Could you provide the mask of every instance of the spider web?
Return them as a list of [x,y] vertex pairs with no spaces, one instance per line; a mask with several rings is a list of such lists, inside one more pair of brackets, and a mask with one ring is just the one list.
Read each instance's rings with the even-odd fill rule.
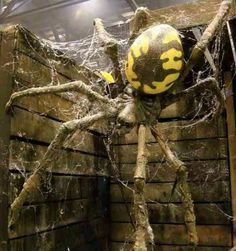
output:
[[[84,65],[97,72],[102,71],[112,72],[112,64],[109,59],[105,54],[95,31],[95,33],[77,41],[65,42],[55,42],[43,40],[43,43],[47,44],[55,50],[55,57],[57,49],[63,52],[65,56],[73,59],[79,64]],[[194,113],[186,114],[181,118],[176,117],[163,120],[163,122],[170,122],[169,126],[163,131],[176,130],[184,130],[188,132],[194,131],[197,124],[208,118],[201,114],[207,114],[211,112],[205,108],[207,107],[212,107],[214,101],[211,97],[210,93],[206,92],[200,97],[194,98]],[[203,191],[210,188],[208,182],[213,183],[219,180],[222,181],[221,184],[224,188],[228,186],[229,176],[229,170],[223,170],[219,163],[218,165],[211,168],[201,176],[201,180],[198,179],[198,173],[193,179]],[[126,52],[129,46],[128,41],[128,26],[126,25],[119,27],[114,27],[107,30],[119,41],[119,56],[122,73],[124,73],[124,64]],[[112,162],[113,174],[120,184],[126,188],[131,189],[130,185],[131,181],[122,176],[117,177],[117,173],[119,173],[119,166],[116,164],[119,163],[119,157],[113,149],[111,139],[114,135],[113,130],[105,142],[108,152],[108,156]],[[205,57],[203,63],[204,63],[200,70],[194,70],[191,77],[186,84],[188,86],[199,81],[207,76],[215,76],[221,81],[220,76],[220,72],[214,72]],[[221,69],[222,63],[220,55],[222,41],[219,35],[214,41],[209,49],[217,69]],[[199,145],[199,148],[194,150],[193,154],[191,147],[188,151],[181,153],[181,157],[191,160],[192,156],[198,156],[198,152],[202,152],[206,147],[204,139]],[[214,206],[210,209],[228,219],[233,220],[229,212],[225,212],[222,208],[222,203],[219,204],[212,202]],[[88,101],[84,99],[83,104],[79,103],[74,108],[80,110],[84,106],[81,117],[88,112],[91,108]],[[148,178],[149,183],[155,180],[155,176],[159,171],[161,165],[157,165],[156,170],[153,171],[153,163],[148,166],[148,169],[151,174]],[[193,45],[197,41],[190,35],[189,37],[186,31],[181,32],[182,39],[186,39],[187,43]],[[190,125],[178,126],[172,124],[171,122],[180,120],[190,120]],[[51,175],[49,170],[48,178],[45,184],[48,186],[48,191],[52,190],[51,183]],[[77,97],[75,93],[64,94],[75,100]],[[222,175],[222,170],[227,179],[215,176],[216,171],[217,172]],[[27,176],[25,172],[19,169],[22,175],[27,179]],[[148,200],[148,203],[158,204],[160,202]],[[197,161],[201,162],[202,158],[197,158],[193,161]],[[165,159],[161,159],[160,163],[165,163]],[[68,166],[68,173],[70,172],[70,168]],[[49,63],[53,66],[53,61]],[[187,51],[187,56],[189,55],[189,51]],[[65,113],[70,112],[65,110]],[[52,73],[52,80],[53,78],[53,71]],[[96,85],[96,83],[91,84]]]
[[[67,56],[75,60],[78,64],[85,65],[92,69],[96,71],[103,71],[112,72],[112,65],[108,58],[104,53],[104,49],[101,45],[101,42],[98,37],[98,36],[95,30],[93,34],[79,40],[67,42],[54,42],[47,40],[43,40],[47,43],[53,48],[62,51]],[[128,33],[129,35],[128,24],[117,27],[111,27],[106,30],[113,35],[117,40],[119,44],[119,53],[120,65],[124,70],[124,63],[125,53],[128,48]]]

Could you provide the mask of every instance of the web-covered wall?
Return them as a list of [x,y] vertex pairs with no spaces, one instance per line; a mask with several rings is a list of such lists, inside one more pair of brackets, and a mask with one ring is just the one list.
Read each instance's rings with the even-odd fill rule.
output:
[[[223,116],[216,121],[209,123],[203,123],[193,126],[186,126],[194,122],[191,117],[189,120],[183,119],[184,114],[190,114],[191,109],[194,110],[194,106],[182,101],[164,110],[161,116],[161,122],[158,124],[159,128],[164,135],[172,150],[186,165],[189,173],[189,183],[194,203],[199,241],[199,245],[197,250],[229,250],[232,245],[232,227],[229,164],[228,145],[227,138],[225,117]],[[174,169],[166,162],[161,150],[150,133],[147,138],[149,155],[146,173],[147,177],[147,183],[145,191],[146,200],[148,207],[149,217],[155,236],[155,245],[154,250],[189,250],[187,234],[184,222],[184,210],[181,204],[181,196],[176,190],[171,198],[171,193],[176,177]],[[118,138],[114,145],[114,150],[117,157],[122,183],[112,180],[110,187],[110,223],[111,229],[110,233],[111,247],[111,251],[126,250],[130,250],[134,237],[134,231],[131,221],[131,217],[134,221],[133,208],[133,178],[137,155],[137,130],[135,127],[131,132],[123,137]],[[121,191],[121,186],[123,189],[123,194]]]
[[0,249],[13,251],[42,250],[106,250],[107,242],[107,206],[108,185],[106,169],[107,165],[107,157],[103,143],[98,131],[91,130],[83,133],[75,133],[71,139],[65,143],[56,160],[48,164],[47,171],[36,193],[32,196],[31,200],[24,204],[20,217],[14,228],[8,231],[7,225],[10,212],[9,207],[21,190],[25,181],[38,165],[50,143],[59,129],[63,122],[82,116],[86,111],[88,102],[84,98],[73,93],[62,95],[49,94],[25,98],[14,104],[12,115],[6,115],[4,109],[7,100],[11,92],[36,86],[53,85],[81,78],[80,69],[71,61],[47,48],[43,48],[42,42],[29,32],[21,27],[14,26],[0,34],[1,55],[0,59],[1,93],[1,119],[0,123],[1,133],[1,164],[0,199],[1,203],[0,212]]

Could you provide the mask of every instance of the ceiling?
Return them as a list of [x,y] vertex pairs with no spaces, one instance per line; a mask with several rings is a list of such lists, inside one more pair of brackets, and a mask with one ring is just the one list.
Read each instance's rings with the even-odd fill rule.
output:
[[21,24],[38,35],[49,40],[58,42],[63,41],[71,41],[83,38],[93,33],[93,20],[95,17],[99,17],[103,19],[106,27],[121,25],[125,23],[133,14],[136,8],[142,6],[148,7],[150,9],[156,9],[187,2],[192,2],[195,0],[0,0],[1,15],[0,16],[0,24],[4,25],[15,24]]

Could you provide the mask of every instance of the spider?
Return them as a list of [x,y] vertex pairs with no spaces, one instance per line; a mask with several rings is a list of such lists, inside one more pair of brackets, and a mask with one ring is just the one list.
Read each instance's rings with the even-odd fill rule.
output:
[[47,169],[48,161],[55,159],[65,140],[78,130],[85,130],[99,120],[115,121],[112,125],[119,129],[124,126],[130,130],[136,125],[138,129],[138,146],[137,163],[134,176],[134,205],[135,233],[134,250],[142,251],[147,250],[148,242],[153,242],[154,237],[149,221],[144,192],[146,180],[145,169],[148,159],[146,145],[146,133],[149,129],[158,143],[167,161],[176,169],[176,185],[180,193],[185,213],[185,223],[190,245],[197,246],[198,240],[193,203],[187,180],[187,171],[183,162],[179,160],[171,150],[158,128],[158,119],[163,109],[183,98],[192,98],[207,90],[211,92],[215,102],[211,111],[211,116],[217,116],[224,105],[224,98],[215,78],[209,77],[184,90],[177,92],[173,92],[173,86],[181,85],[192,69],[202,56],[209,43],[226,21],[229,12],[234,0],[223,0],[215,17],[205,30],[197,44],[193,47],[190,57],[184,66],[182,43],[177,30],[167,24],[155,25],[147,29],[145,25],[148,18],[147,8],[138,8],[133,18],[134,28],[130,37],[130,47],[127,54],[125,73],[127,81],[123,79],[118,57],[118,42],[105,29],[101,19],[94,19],[94,25],[105,52],[113,63],[114,80],[107,72],[100,72],[101,81],[115,82],[110,94],[105,90],[95,90],[89,85],[80,80],[60,85],[32,88],[13,93],[6,106],[6,111],[9,112],[14,102],[25,96],[34,96],[47,93],[57,93],[73,91],[86,95],[91,102],[97,101],[100,111],[93,111],[92,115],[88,115],[80,119],[76,119],[63,123],[57,134],[49,146],[42,160],[24,185],[19,195],[11,205],[9,228],[13,229],[16,223],[23,205],[29,199],[40,184]]

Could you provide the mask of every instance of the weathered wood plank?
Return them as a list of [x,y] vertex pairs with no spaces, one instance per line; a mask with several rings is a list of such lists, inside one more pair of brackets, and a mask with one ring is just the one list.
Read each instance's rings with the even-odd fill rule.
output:
[[[14,116],[12,117],[11,124],[11,135],[25,138],[42,142],[49,143],[52,141],[60,127],[61,123],[51,119],[17,108],[15,108]],[[98,154],[105,155],[105,148],[103,142],[99,137],[87,132],[82,132],[82,133],[78,131],[78,133],[75,133],[66,143],[65,141],[64,147],[85,152]],[[24,121],[24,123],[21,122]]]
[[43,94],[45,95],[24,97],[15,103],[18,107],[21,107],[27,110],[39,113],[40,114],[48,116],[61,121],[68,121],[77,118],[77,115],[84,111],[76,109],[76,104],[57,95],[51,94]]
[[[58,95],[50,94],[42,95],[30,97],[25,97],[21,99],[15,103],[21,107],[41,113],[47,114],[53,117],[63,121],[74,119],[72,118],[77,118],[79,113],[81,114],[85,108],[82,107],[88,106],[89,102],[84,96],[77,92],[66,92]],[[14,77],[14,91],[19,91],[34,87],[42,86],[46,86],[57,85],[67,83],[71,81],[71,80],[52,70],[52,69],[44,65],[24,54],[19,53],[18,58],[18,66],[16,70],[16,74]],[[59,103],[60,107],[57,107]],[[80,104],[78,107],[78,102]]]
[[95,199],[98,195],[100,199],[104,204],[105,205],[107,205],[109,197],[109,179],[106,177],[82,177],[81,175],[81,194],[82,198],[90,198],[91,196],[92,195]]
[[[230,225],[231,221],[230,217],[231,213],[230,203],[226,202],[227,203],[217,203],[215,204],[211,203],[197,204],[196,202],[194,206],[197,224],[213,224],[217,225],[224,224]],[[148,207],[149,219],[150,223],[160,223],[164,224],[175,223],[180,224],[180,223],[184,224],[184,213],[183,208],[181,204],[158,204],[148,203]],[[128,214],[127,209],[124,203],[111,203],[110,208],[110,218],[112,222],[130,222],[130,218]],[[129,210],[133,215],[133,205],[129,203]]]
[[[205,225],[197,225],[197,230],[199,238],[199,245],[218,246],[231,246],[231,230],[230,226]],[[185,225],[167,224],[169,225],[157,224],[153,224],[152,226],[155,238],[155,243],[161,244],[180,245],[188,245],[188,237],[186,231]],[[122,242],[129,241],[133,241],[134,236],[133,232],[133,228],[131,224],[127,223],[111,223],[111,230],[110,235],[111,241],[118,241]]]
[[[150,26],[156,23],[163,23],[172,25],[176,28],[180,29],[207,24],[213,19],[217,12],[220,4],[221,0],[201,0],[199,1],[194,1],[190,3],[178,4],[166,8],[162,8],[154,11],[150,11],[150,17],[148,20],[148,25],[146,26]],[[236,8],[234,7],[231,12],[231,18],[236,17]]]
[[92,220],[100,217],[104,217],[106,210],[107,210],[101,202],[96,198],[87,198],[89,199],[78,200],[66,201],[51,203],[34,205],[28,206],[24,206],[22,211],[18,222],[14,231],[9,233],[9,237],[10,239],[22,236],[32,235],[33,234],[52,230],[53,229],[80,222]]
[[[62,228],[55,229],[51,231],[36,235],[26,237],[18,239],[14,239],[10,241],[11,251],[19,251],[32,250],[32,247],[34,247],[34,250],[41,250],[45,251],[52,250],[68,250],[78,250],[78,247],[82,247],[88,243],[94,241],[101,239],[105,239],[106,233],[106,228],[104,227],[106,224],[106,220],[103,218],[97,219],[92,221],[88,221],[72,225],[67,226]],[[98,247],[102,247],[102,245],[98,240]]]
[[88,78],[95,80],[99,77],[97,75],[86,67],[78,65],[75,61],[67,57],[65,54],[58,50],[53,49],[48,43],[43,42],[35,35],[29,31],[25,28],[18,25],[11,28],[17,30],[17,43],[16,45],[18,50],[23,53],[38,61],[48,67],[56,69],[57,72],[63,75],[72,80],[79,79],[88,84]]
[[[226,158],[228,154],[227,149],[227,139],[221,138],[214,139],[210,139],[192,140],[185,141],[169,142],[170,148],[177,154],[180,159],[185,161],[196,160],[219,159]],[[120,146],[114,146],[114,150],[119,158],[119,163],[136,163],[137,149],[137,145],[124,145]],[[147,148],[150,154],[149,158],[149,162],[159,162],[163,160],[163,155],[157,143],[150,143]]]
[[[56,201],[66,200],[73,199],[85,199],[91,196],[98,197],[103,192],[98,189],[104,189],[97,184],[102,184],[105,186],[107,182],[105,177],[89,177],[87,178],[83,176],[61,176],[49,174],[42,186],[38,188],[37,193],[33,194],[30,203],[34,203]],[[9,203],[12,203],[13,199],[18,195],[22,188],[24,183],[27,178],[24,173],[20,174],[12,173],[10,177],[9,199]]]
[[171,119],[176,118],[181,119],[179,118],[184,118],[188,117],[189,118],[193,118],[195,113],[196,115],[197,113],[196,108],[193,106],[188,105],[189,101],[190,100],[184,99],[172,104],[161,111],[160,118],[165,119]]
[[104,239],[99,239],[81,246],[79,248],[80,251],[92,251],[101,250],[106,251],[110,250],[108,248],[108,243],[107,238],[102,238]]
[[[189,184],[194,202],[219,202],[230,201],[230,189],[228,181],[217,181],[212,183],[209,182],[205,183],[194,183],[190,182]],[[169,202],[171,191],[173,187],[173,183],[146,183],[145,197],[147,202],[159,202],[164,203]],[[110,191],[110,198],[111,202],[124,202],[119,188],[119,184],[111,184]],[[124,187],[124,194],[126,201],[133,202],[133,184],[129,184],[128,188]],[[181,202],[180,196],[176,193],[172,196],[171,202]]]
[[[176,246],[166,245],[162,246],[160,245],[155,245],[154,247],[150,246],[148,247],[148,251],[192,251],[192,247],[184,246]],[[131,251],[132,249],[132,244],[128,243],[111,242],[110,245],[111,246],[110,250],[113,251]],[[231,247],[216,247],[218,246],[210,247],[199,246],[195,248],[195,251],[229,251],[229,248]]]
[[[59,176],[52,175],[54,176],[49,177],[41,187],[39,187],[37,192],[36,193],[32,195],[32,199],[30,202],[32,203],[48,201],[54,201],[66,199],[81,199],[80,178],[77,177]],[[12,203],[15,198],[16,198],[23,187],[23,185],[27,178],[20,174],[16,174],[12,173],[10,177],[9,201],[9,203]]]
[[[24,81],[24,86],[28,85],[28,89],[30,87],[44,86],[47,85],[64,84],[62,83],[70,82],[71,80],[67,78],[56,72],[53,72],[52,69],[42,64],[38,61],[22,53],[18,53],[18,66],[16,70],[16,78],[19,78]],[[22,89],[21,82],[19,84],[15,85],[15,90],[20,90]],[[53,82],[57,80],[57,83]],[[55,75],[57,76],[53,76],[53,74]]]
[[[60,153],[57,159],[48,166],[48,170],[54,173],[68,174],[75,175],[108,175],[108,166],[109,164],[107,159],[102,157],[70,151],[64,150],[60,150]],[[48,147],[42,145],[32,144],[15,140],[11,140],[10,147],[9,169],[12,170],[30,171],[31,172],[36,168],[43,157]]]
[[[165,138],[172,141],[181,140],[198,139],[207,138],[226,137],[226,127],[225,118],[221,117],[215,121],[208,122],[200,123],[194,126],[190,127],[188,125],[195,122],[185,121],[177,121],[158,123],[159,129],[163,134]],[[116,137],[113,145],[124,144],[132,144],[137,143],[137,128],[135,127],[128,133],[122,137]],[[149,130],[147,136],[147,142],[151,143],[156,142]],[[211,128],[211,130],[208,129]]]
[[232,95],[227,95],[226,102],[227,121],[228,131],[229,156],[230,166],[231,190],[232,204],[233,218],[234,216],[233,225],[233,245],[236,246],[236,202],[234,198],[236,197],[236,144],[235,146],[236,138],[236,128],[235,124],[236,120],[235,111],[236,113],[235,106],[235,100],[233,96],[232,97],[233,90],[232,85],[232,81],[233,75],[229,72],[224,74],[225,81],[226,93],[230,94]]
[[[88,107],[90,106],[90,102],[85,96],[75,92],[66,92],[68,93],[52,94],[45,94],[37,96],[33,96],[23,97],[19,100],[14,103],[14,106],[16,106],[32,112],[35,112],[39,114],[53,118],[60,121],[67,121],[81,117],[85,116],[88,111]],[[107,131],[107,121],[99,121],[89,128],[90,129],[98,132],[103,133]],[[25,89],[30,88],[29,83],[25,84],[22,80],[17,80],[18,85],[20,84],[24,85],[20,88]],[[16,83],[16,79],[14,77],[15,81]]]
[[1,179],[0,184],[0,243],[0,250],[5,251],[7,250],[8,236],[7,227],[8,229],[8,195],[8,185],[9,181],[8,176],[9,175],[8,168],[8,162],[9,154],[8,150],[10,137],[10,117],[6,115],[5,110],[5,106],[11,94],[12,90],[12,76],[14,73],[14,52],[13,54],[15,44],[14,43],[14,39],[15,35],[14,31],[9,30],[4,33],[0,32],[0,68],[1,82],[0,87],[1,91],[0,102],[0,175]]
[[[186,161],[185,163],[188,171],[188,175],[189,181],[193,181],[210,182],[229,179],[229,175],[228,160],[207,160],[205,161]],[[149,163],[146,167],[146,176],[148,182],[171,182],[175,181],[176,177],[176,173],[173,167],[165,163]],[[135,164],[120,164],[119,166],[120,176],[121,180],[128,181],[133,181],[134,174]],[[116,181],[111,180],[115,183]]]
[[[81,246],[81,250],[86,250],[95,246],[94,242],[98,239],[104,238],[95,242],[103,249],[105,241],[106,220],[104,218],[96,225],[89,219],[92,217],[104,217],[105,213],[105,202],[102,195],[106,198],[105,193],[108,190],[99,186],[107,184],[102,176],[102,182],[96,177],[92,178],[93,182],[83,181],[86,186],[82,188],[81,180],[84,178],[76,176],[81,172],[78,165],[86,165],[82,171],[88,174],[94,174],[92,169],[96,166],[102,166],[103,164],[97,161],[102,160],[94,155],[104,154],[104,148],[99,137],[95,136],[91,133],[85,132],[79,138],[77,134],[71,139],[71,144],[67,143],[66,147],[70,147],[74,149],[90,153],[80,161],[81,156],[85,156],[85,154],[62,150],[64,155],[60,156],[62,163],[55,164],[55,172],[61,172],[61,174],[71,174],[64,176],[49,175],[38,192],[30,203],[40,202],[38,205],[25,206],[15,235],[11,233],[10,237],[14,238],[22,236],[22,239],[16,239],[11,241],[12,245],[11,250],[56,250],[66,250],[70,248],[74,250]],[[26,176],[28,176],[28,171],[32,171],[35,166],[30,166],[32,162],[26,164],[26,159],[31,154],[30,159],[35,165],[37,158],[42,156],[47,146],[53,138],[61,123],[38,114],[44,114],[52,118],[64,121],[70,119],[73,113],[77,116],[78,112],[71,101],[67,100],[67,96],[46,95],[38,99],[36,98],[26,98],[17,103],[17,105],[27,109],[32,109],[37,115],[15,107],[15,111],[21,111],[12,118],[12,138],[18,138],[38,144],[36,153],[32,145],[14,140],[11,141],[14,150],[19,154],[10,160],[12,173],[11,176],[9,196],[9,202],[10,204],[22,188]],[[51,50],[53,55],[46,54],[47,49],[38,48],[37,39],[28,41],[31,35],[22,34],[17,27],[13,27],[9,31],[11,35],[17,35],[9,40],[13,42],[18,48],[18,50],[14,50],[16,62],[7,62],[10,67],[14,66],[18,74],[14,74],[14,78],[27,80],[23,83],[19,83],[19,88],[24,88],[28,85],[22,86],[27,82],[41,85],[49,84],[51,79],[52,68],[55,68],[61,81],[69,81],[76,76],[80,79],[86,79],[84,74],[91,73],[83,67],[76,66],[73,62],[57,55]],[[58,227],[52,231],[29,237],[24,236],[42,231],[47,231],[54,227]],[[19,52],[23,48],[31,57],[34,53],[35,60]],[[88,202],[85,204],[79,204],[77,199]],[[82,224],[77,224],[78,221],[86,221]],[[4,230],[7,234],[7,223]],[[16,169],[20,170],[20,174],[16,173]],[[50,131],[48,136],[46,130]],[[26,43],[23,46],[23,39]],[[16,246],[12,244],[17,242]],[[12,80],[13,74],[10,75]],[[12,49],[9,53],[13,53]],[[66,77],[62,77],[63,73]],[[5,188],[9,187],[5,184]],[[84,197],[86,195],[89,200]],[[63,225],[67,225],[64,229]],[[66,112],[71,114],[66,115]],[[23,149],[16,149],[20,147]],[[7,220],[7,214],[5,218]]]

